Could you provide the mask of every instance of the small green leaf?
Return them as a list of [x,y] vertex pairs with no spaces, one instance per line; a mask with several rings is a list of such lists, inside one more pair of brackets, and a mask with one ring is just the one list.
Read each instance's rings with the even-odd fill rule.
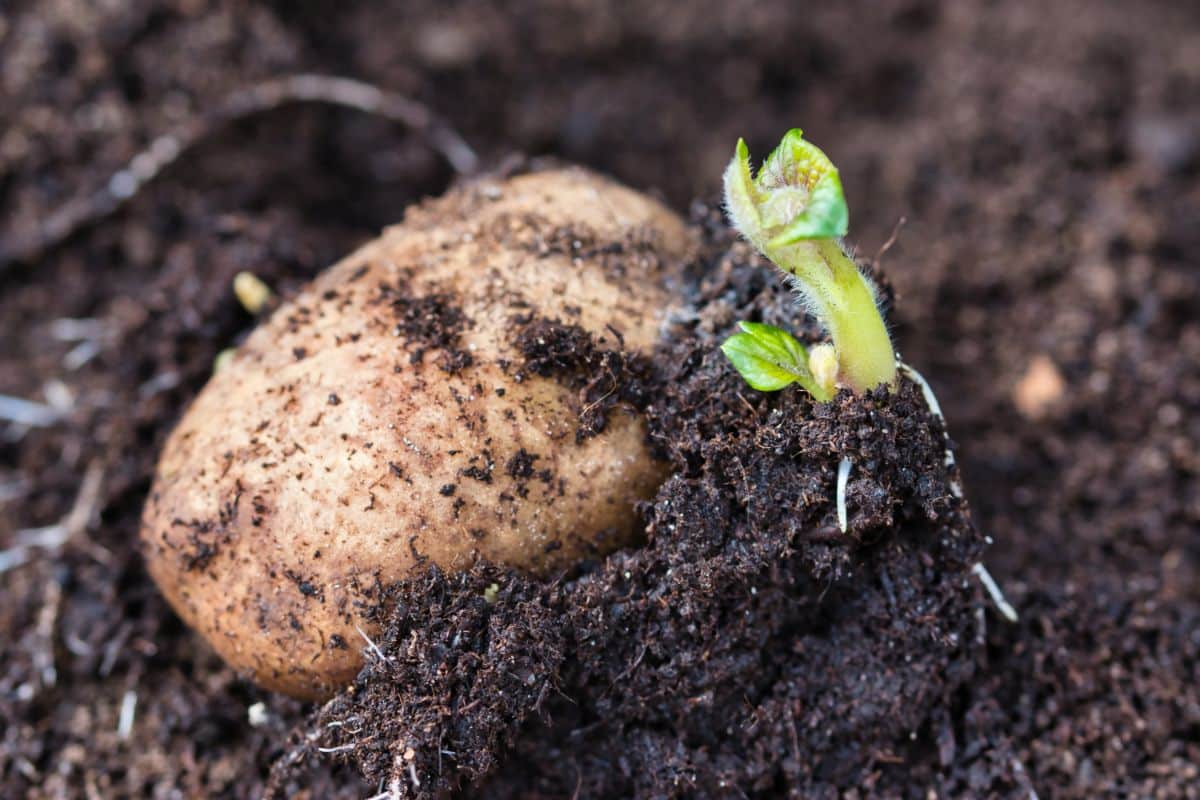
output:
[[739,326],[742,332],[753,338],[759,345],[772,354],[775,359],[781,363],[798,364],[802,369],[807,370],[808,357],[807,349],[787,331],[769,324],[740,321]]
[[780,364],[773,360],[771,353],[764,348],[750,334],[735,334],[727,339],[720,347],[738,372],[752,388],[761,391],[777,391],[799,380],[799,375],[794,372],[794,365]]
[[801,210],[785,223],[784,228],[773,236],[771,245],[782,246],[806,240],[831,238],[845,236],[848,230],[848,209],[838,170],[824,152],[810,142],[804,140],[800,129],[792,129],[785,135],[780,144],[765,162],[756,179],[756,186],[764,192],[772,188],[799,187],[808,190],[807,202]]
[[789,333],[774,326],[759,323],[741,322],[739,326],[743,332],[729,336],[720,348],[735,368],[751,387],[760,391],[777,391],[797,382],[819,401],[825,402],[831,396],[816,381],[808,366],[808,354],[804,346]]
[[754,176],[752,172],[748,148],[741,138],[724,175],[725,203],[736,229],[761,248],[768,246],[784,246],[804,240],[823,239],[844,236],[848,229],[848,210],[838,170],[822,150],[804,139],[800,129],[791,129]]
[[759,194],[752,175],[748,148],[744,140],[739,138],[734,156],[729,163],[723,176],[725,206],[734,222],[734,227],[758,246],[764,244],[763,226],[758,207],[763,199]]

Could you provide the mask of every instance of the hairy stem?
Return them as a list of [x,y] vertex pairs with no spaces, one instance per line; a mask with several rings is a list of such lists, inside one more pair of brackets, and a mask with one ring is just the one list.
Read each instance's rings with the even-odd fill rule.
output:
[[834,239],[823,239],[784,246],[767,246],[765,255],[796,278],[796,286],[811,311],[828,329],[839,361],[839,380],[856,392],[868,391],[882,384],[893,385],[896,378],[895,356],[886,326],[878,309],[874,288]]

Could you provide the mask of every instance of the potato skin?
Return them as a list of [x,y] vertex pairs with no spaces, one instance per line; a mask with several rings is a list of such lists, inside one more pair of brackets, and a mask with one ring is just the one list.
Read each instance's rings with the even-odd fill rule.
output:
[[324,697],[351,680],[362,664],[363,635],[374,631],[365,610],[379,603],[379,588],[404,576],[425,559],[451,570],[478,557],[543,574],[627,544],[637,529],[633,503],[654,493],[663,471],[646,449],[644,422],[630,410],[615,408],[602,433],[578,440],[580,393],[553,379],[521,374],[512,334],[524,319],[572,322],[616,347],[615,330],[628,350],[649,353],[674,296],[669,286],[693,245],[683,221],[658,203],[585,170],[572,168],[478,181],[409,210],[404,221],[324,272],[249,336],[230,364],[211,379],[167,440],[144,513],[141,535],[149,570],[177,612],[232,665],[263,686],[308,700]]

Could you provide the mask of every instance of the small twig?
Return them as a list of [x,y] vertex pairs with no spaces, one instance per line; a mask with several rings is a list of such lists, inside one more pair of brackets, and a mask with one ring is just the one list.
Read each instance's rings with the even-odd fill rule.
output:
[[136,691],[130,690],[124,693],[120,707],[117,731],[119,739],[128,739],[131,733],[134,722],[138,697]]
[[897,242],[900,231],[907,221],[907,217],[901,216],[897,221],[893,228],[891,233],[888,238],[881,246],[875,255],[872,260],[872,269],[878,270],[881,259]]
[[76,501],[63,523],[70,536],[78,535],[84,531],[98,510],[103,476],[103,465],[98,459],[88,464]]
[[1030,779],[1027,771],[1020,759],[1015,754],[1010,762],[1017,780],[1027,794],[1028,800],[1039,800],[1039,797]]
[[43,594],[42,606],[39,612],[36,625],[37,645],[32,654],[34,669],[44,689],[51,689],[57,684],[57,670],[55,658],[55,634],[62,602],[62,587],[59,581],[52,578],[46,582]]
[[233,92],[211,113],[188,120],[174,131],[158,136],[92,195],[75,198],[47,217],[35,232],[27,236],[0,239],[0,271],[18,261],[27,262],[54,248],[79,231],[116,212],[185,153],[229,123],[294,103],[321,103],[349,108],[397,122],[415,131],[460,174],[471,174],[478,168],[478,157],[464,139],[447,122],[424,105],[410,98],[361,81],[340,77],[312,74],[298,74],[268,80]]
[[20,499],[24,497],[29,493],[30,484],[23,476],[19,476],[13,479],[0,482],[0,506],[10,501]]
[[648,650],[648,646],[643,644],[640,651],[631,664],[616,678],[610,684],[610,690],[627,677],[633,673],[642,661]]
[[63,415],[60,411],[48,405],[6,395],[0,395],[0,420],[27,427],[50,427],[59,421]]
[[[8,549],[0,552],[0,574],[26,563],[35,550],[57,551],[74,538],[82,534],[98,510],[103,474],[102,464],[97,460],[89,465],[72,508],[60,522],[49,526],[19,530],[16,534],[16,544]],[[102,562],[107,559],[107,553],[94,544],[91,549],[92,555]]]
[[751,403],[738,391],[736,395],[741,402],[755,418],[759,417],[759,413]]
[[837,477],[836,500],[839,527],[842,533],[846,533],[848,529],[848,517],[846,503],[846,496],[848,480],[853,463],[848,457],[843,457],[839,464]]
[[[956,498],[962,499],[964,495],[957,469],[956,460],[950,445],[950,439],[946,422],[939,403],[929,382],[914,368],[897,357],[897,368],[911,379],[920,388],[929,411],[942,425],[944,446],[944,463],[950,477],[950,490]],[[982,563],[978,561],[972,568],[972,572],[981,582],[993,603],[1004,618],[1014,624],[1020,619],[1014,607],[1008,602],[999,586]]]

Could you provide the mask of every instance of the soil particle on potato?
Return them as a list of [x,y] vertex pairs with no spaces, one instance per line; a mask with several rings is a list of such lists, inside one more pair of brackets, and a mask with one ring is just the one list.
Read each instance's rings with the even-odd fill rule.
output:
[[379,289],[383,299],[391,304],[396,320],[396,334],[402,337],[410,350],[410,362],[419,364],[430,349],[441,350],[438,367],[450,374],[455,374],[471,366],[475,361],[470,353],[457,347],[462,332],[470,322],[452,293],[441,292],[415,297],[405,294],[386,284]]
[[544,219],[529,214],[521,220],[523,225],[533,231],[526,248],[541,257],[554,253],[567,255],[577,261],[598,261],[611,280],[620,283],[625,282],[630,259],[651,259],[657,262],[659,245],[657,234],[651,227],[635,227],[620,241],[603,241],[589,226],[579,223],[568,225],[552,225]]
[[595,337],[576,324],[541,318],[525,319],[515,333],[513,342],[523,359],[517,373],[518,380],[524,374],[534,374],[555,379],[577,391],[579,423],[575,437],[578,442],[602,432],[613,409],[623,404],[638,410],[644,410],[648,401],[647,385],[650,368],[648,359],[641,354],[624,351],[620,333],[610,329],[611,342],[605,337]]
[[522,447],[510,459],[505,466],[506,473],[511,477],[519,479],[530,478],[534,473],[534,465],[539,456],[530,453]]

